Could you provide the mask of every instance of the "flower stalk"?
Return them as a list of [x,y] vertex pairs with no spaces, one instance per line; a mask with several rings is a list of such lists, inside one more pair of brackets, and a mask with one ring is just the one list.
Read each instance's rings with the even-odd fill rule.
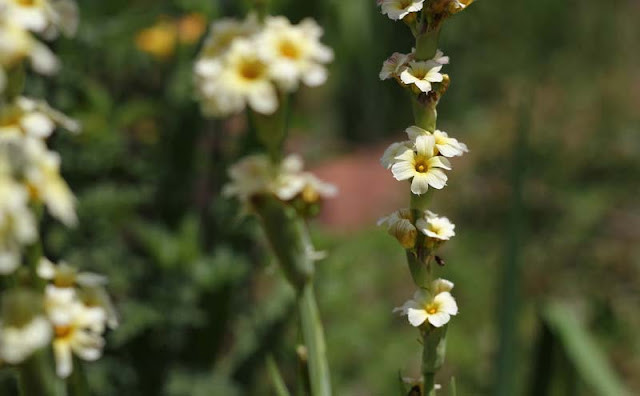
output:
[[450,62],[438,49],[438,40],[442,24],[448,17],[462,10],[473,1],[447,0],[423,1],[378,0],[383,12],[393,20],[403,20],[415,37],[415,49],[409,54],[394,53],[383,65],[380,75],[381,80],[394,79],[409,92],[414,118],[414,125],[406,129],[410,140],[392,144],[385,152],[381,160],[382,165],[391,170],[396,180],[411,180],[410,206],[380,220],[379,224],[387,226],[388,233],[397,238],[406,250],[407,263],[415,285],[418,289],[413,298],[396,310],[407,316],[410,323],[419,329],[423,346],[422,359],[422,395],[435,396],[437,387],[435,381],[436,374],[444,363],[446,351],[446,335],[450,318],[458,313],[457,304],[450,293],[454,283],[434,277],[434,262],[444,266],[444,261],[435,254],[437,249],[454,235],[454,225],[445,217],[440,217],[429,210],[435,188],[439,190],[446,186],[447,176],[444,171],[452,169],[448,158],[462,155],[469,150],[463,143],[436,128],[437,120],[437,104],[450,85],[449,76],[440,72],[442,67]]

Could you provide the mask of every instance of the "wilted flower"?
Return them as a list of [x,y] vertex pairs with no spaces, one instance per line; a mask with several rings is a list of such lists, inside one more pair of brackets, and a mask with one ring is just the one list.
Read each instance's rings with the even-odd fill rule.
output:
[[413,223],[414,220],[410,209],[402,209],[397,211],[386,217],[379,219],[377,224],[380,226],[384,226],[387,228],[387,232],[392,236],[396,238],[405,249],[410,249],[414,247],[416,242],[417,232],[416,228]]
[[413,53],[408,54],[404,54],[396,52],[383,62],[383,66],[379,74],[379,79],[384,80],[394,77],[398,77],[402,70],[404,66],[406,66],[409,61],[413,59]]
[[451,170],[450,162],[444,157],[440,156],[434,156],[435,140],[434,136],[418,136],[415,143],[415,149],[409,149],[395,159],[399,160],[392,166],[392,173],[397,180],[405,180],[412,179],[411,188],[412,193],[419,195],[427,193],[429,186],[437,189],[441,189],[446,185],[447,177],[442,169]]
[[469,151],[466,145],[454,138],[449,137],[447,133],[436,129],[433,133],[431,133],[417,126],[410,126],[406,131],[410,139],[415,141],[418,136],[428,136],[432,135],[435,139],[435,145],[436,151],[433,155],[441,155],[445,157],[451,157],[460,156]]
[[433,60],[426,61],[411,61],[407,67],[401,72],[400,77],[402,82],[407,85],[414,85],[422,92],[428,93],[432,88],[432,83],[441,82],[443,81],[443,76],[440,72],[443,65]]
[[400,20],[409,14],[422,10],[423,6],[424,0],[382,0],[381,5],[382,13],[388,15],[389,18],[393,20]]
[[457,303],[450,293],[450,291],[453,286],[451,282],[439,279],[432,284],[431,290],[420,289],[416,291],[412,299],[408,300],[402,307],[395,308],[393,312],[399,312],[403,315],[407,315],[409,321],[414,327],[418,327],[427,321],[435,327],[441,327],[448,323],[451,316],[455,316],[458,312]]

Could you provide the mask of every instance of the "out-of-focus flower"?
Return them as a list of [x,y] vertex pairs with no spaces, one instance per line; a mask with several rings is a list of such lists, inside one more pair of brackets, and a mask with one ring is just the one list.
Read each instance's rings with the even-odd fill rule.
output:
[[23,247],[35,241],[37,234],[36,221],[28,205],[29,194],[25,187],[17,182],[11,177],[8,161],[3,151],[0,154],[0,274],[7,274],[13,272],[19,265],[21,260]]
[[177,22],[178,36],[180,42],[186,44],[192,44],[198,41],[203,34],[206,28],[206,20],[202,14],[194,13],[193,13],[182,16]]
[[[418,327],[427,321],[435,327],[442,327],[450,321],[451,316],[455,316],[458,312],[458,308],[455,300],[452,296],[449,291],[440,291],[438,294],[428,290],[421,289],[416,291],[412,299],[408,300],[402,307],[395,308],[393,312],[399,312],[403,315],[407,315],[410,323],[413,327]],[[442,287],[443,280],[439,280]]]
[[232,42],[237,38],[247,38],[260,30],[257,19],[254,14],[249,14],[244,21],[239,21],[229,18],[224,18],[216,21],[211,24],[209,35],[205,41],[203,48],[198,60],[209,59],[223,55],[230,47]]
[[236,197],[242,202],[247,203],[253,196],[261,194],[274,194],[279,200],[289,201],[299,196],[308,203],[314,202],[321,198],[328,198],[335,195],[337,191],[335,187],[320,180],[312,174],[303,171],[303,161],[298,155],[289,155],[277,166],[272,163],[266,155],[258,154],[243,158],[229,169],[230,182],[224,187],[223,194]]
[[140,50],[160,59],[164,59],[170,57],[174,53],[178,35],[178,29],[175,23],[167,20],[159,20],[156,24],[137,33],[135,40],[135,44]]
[[392,167],[392,173],[397,180],[405,180],[412,179],[411,188],[412,193],[419,195],[427,193],[429,186],[437,189],[441,189],[446,185],[447,177],[442,169],[451,170],[450,162],[444,157],[440,156],[434,156],[435,140],[434,136],[418,136],[415,143],[415,149],[409,149],[395,159],[399,160]]
[[417,220],[416,226],[422,233],[428,237],[442,241],[448,240],[455,235],[455,224],[451,223],[448,218],[439,216],[431,211],[425,211],[425,216]]
[[59,377],[65,378],[69,376],[73,369],[73,353],[83,360],[92,361],[96,360],[101,356],[104,343],[103,335],[106,325],[106,312],[100,307],[87,307],[76,298],[73,289],[66,289],[67,293],[59,292],[50,292],[52,286],[48,286],[45,305],[54,330],[53,348],[56,365],[56,372]]
[[400,73],[400,78],[403,83],[407,85],[414,85],[422,92],[428,93],[432,88],[432,83],[443,81],[443,76],[440,72],[443,65],[432,60],[427,61],[411,61],[407,67]]
[[26,160],[26,166],[24,172],[25,176],[25,180],[34,199],[44,202],[48,210],[52,215],[63,223],[68,226],[74,226],[77,222],[77,218],[75,210],[75,197],[60,174],[60,158],[58,154],[47,149],[43,142],[37,139],[27,138],[24,141],[24,148]]
[[32,37],[30,33],[14,23],[7,20],[0,15],[0,69],[4,69],[3,76],[7,70],[17,65],[25,59],[29,59],[32,67],[36,72],[46,75],[50,75],[56,72],[59,68],[59,64],[58,60],[48,47]]
[[386,217],[380,219],[377,224],[380,226],[384,226],[387,228],[387,232],[392,236],[396,238],[405,249],[410,249],[414,247],[416,242],[417,232],[416,228],[413,223],[414,220],[410,209],[407,208],[397,211]]
[[406,131],[410,139],[415,141],[418,136],[427,136],[432,135],[435,139],[435,145],[436,151],[433,155],[437,155],[439,154],[445,157],[449,157],[462,156],[464,153],[469,151],[466,145],[454,138],[449,137],[447,133],[436,129],[433,134],[417,126],[410,126]]
[[79,124],[75,121],[48,106],[46,102],[34,100],[26,97],[17,97],[14,103],[8,105],[0,111],[0,139],[13,136],[20,136],[24,135],[39,138],[45,138],[49,137],[57,125],[59,125],[75,133],[80,130]]
[[92,272],[82,272],[62,261],[56,265],[47,258],[42,257],[39,262],[37,268],[37,274],[42,278],[51,282],[52,285],[58,288],[69,288],[77,286],[93,287],[106,285],[107,281],[106,277]]
[[27,358],[35,351],[43,347],[49,343],[51,339],[52,331],[50,322],[43,316],[36,316],[22,326],[8,326],[0,321],[0,359],[11,364],[17,364],[23,361]]
[[73,35],[77,29],[78,19],[77,5],[72,0],[0,0],[0,7],[4,6],[5,10],[5,17],[18,25],[24,29],[43,34],[48,39],[55,38],[58,34],[58,30],[62,30],[67,35]]
[[382,0],[380,4],[381,6],[382,13],[387,15],[390,19],[395,20],[400,20],[412,13],[422,10],[423,6],[424,0]]
[[297,89],[300,80],[306,85],[314,87],[323,84],[327,78],[327,70],[323,65],[333,60],[333,51],[319,42],[323,32],[322,28],[312,19],[306,19],[297,25],[292,25],[286,17],[267,17],[265,27],[258,38],[257,47],[263,57],[269,65],[270,75],[284,90],[289,91]]

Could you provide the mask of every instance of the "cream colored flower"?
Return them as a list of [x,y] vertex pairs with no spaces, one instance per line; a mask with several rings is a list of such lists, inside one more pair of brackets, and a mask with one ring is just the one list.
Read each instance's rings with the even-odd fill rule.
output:
[[437,189],[441,189],[446,185],[447,177],[442,169],[451,170],[450,162],[444,157],[440,156],[434,156],[435,140],[434,136],[419,136],[416,140],[415,145],[415,149],[409,149],[395,159],[399,160],[393,165],[391,169],[394,176],[397,180],[405,180],[412,179],[411,186],[412,193],[419,195],[427,193],[429,186]]
[[396,52],[383,62],[383,66],[379,74],[380,80],[385,80],[394,77],[399,77],[399,75],[403,69],[413,58],[413,53],[408,54],[404,54]]
[[450,60],[451,59],[447,56],[444,56],[443,52],[442,51],[438,49],[436,52],[436,54],[432,60],[436,63],[441,65],[445,65],[449,64]]
[[450,321],[451,316],[455,316],[458,312],[458,308],[455,300],[448,291],[442,291],[436,294],[420,288],[414,295],[412,299],[408,301],[401,307],[394,309],[394,312],[399,312],[403,315],[407,315],[409,321],[412,326],[418,327],[428,322],[435,327],[442,327]]
[[449,12],[452,14],[462,11],[467,7],[475,1],[473,0],[454,0],[449,3]]
[[413,217],[410,209],[402,209],[397,211],[386,217],[381,218],[378,222],[378,226],[384,226],[387,228],[387,232],[392,236],[396,238],[405,249],[410,249],[415,246],[417,234],[417,230],[413,223]]
[[422,92],[428,93],[432,88],[432,83],[441,82],[443,81],[443,76],[440,72],[443,66],[443,65],[432,60],[427,61],[411,61],[408,66],[404,68],[400,75],[400,78],[403,83],[407,85],[414,85]]
[[244,202],[248,201],[252,196],[262,193],[268,190],[272,177],[272,166],[268,156],[261,154],[255,154],[243,158],[233,165],[229,167],[228,174],[231,181],[223,187],[223,195],[230,197],[235,197]]
[[83,360],[92,361],[96,360],[101,356],[104,342],[101,334],[105,331],[106,313],[101,307],[87,307],[75,299],[70,301],[56,301],[53,305],[49,304],[50,319],[53,325],[54,331],[53,348],[56,365],[56,372],[59,377],[65,378],[70,375],[73,369],[73,353]]
[[277,82],[280,87],[286,91],[296,90],[301,80],[305,85],[313,87],[321,85],[326,81],[328,73],[324,65],[333,60],[333,51],[319,42],[324,30],[311,19],[306,19],[297,25],[292,25],[286,17],[267,17],[264,30],[260,33],[257,39],[257,49],[260,53],[262,58],[268,63],[271,77]]
[[[21,259],[24,246],[34,242],[37,237],[37,228],[35,218],[29,208],[28,200],[29,195],[25,187],[14,180],[9,173],[7,158],[0,158],[0,274],[7,274],[12,272],[19,266]],[[0,151],[0,157],[5,156],[4,151]]]
[[240,21],[230,18],[225,18],[215,21],[211,24],[210,31],[205,41],[201,52],[199,56],[200,59],[214,58],[223,55],[230,47],[232,42],[238,38],[246,38],[259,31],[259,27],[257,19],[254,14],[250,14],[244,21]]
[[455,224],[451,223],[447,217],[441,217],[430,211],[425,211],[425,217],[418,219],[415,226],[425,235],[431,238],[443,241],[449,240],[451,237],[455,236]]
[[3,0],[2,2],[5,6],[6,17],[14,23],[25,29],[42,34],[49,39],[54,38],[58,33],[58,29],[62,30],[65,34],[70,35],[74,34],[77,28],[78,20],[77,6],[72,0]]
[[29,59],[33,69],[40,74],[50,75],[56,72],[59,68],[59,64],[58,60],[48,47],[32,37],[30,33],[14,23],[8,21],[4,18],[0,18],[0,68],[8,69],[15,66],[27,57]]
[[43,316],[36,316],[27,323],[21,326],[7,326],[0,321],[0,359],[11,364],[17,364],[22,362],[28,358],[33,352],[45,346],[50,342],[52,334],[51,323]]
[[443,292],[449,292],[453,289],[454,285],[453,282],[443,279],[439,278],[439,279],[434,280],[431,284],[430,290],[433,295],[436,295]]
[[447,133],[436,129],[433,134],[417,126],[410,126],[406,131],[410,139],[414,140],[419,136],[427,136],[432,135],[435,139],[435,146],[437,150],[434,155],[438,154],[447,157],[462,156],[464,153],[469,151],[466,145],[454,138],[449,137]]
[[18,136],[23,135],[39,138],[45,138],[49,137],[56,127],[57,124],[73,132],[78,132],[80,128],[77,122],[67,117],[63,114],[53,109],[45,102],[32,99],[25,97],[17,97],[14,102],[0,111],[0,138],[12,135]]
[[227,53],[217,81],[215,85],[216,90],[215,95],[218,103],[227,101],[232,112],[240,112],[246,104],[256,112],[268,115],[274,113],[278,106],[278,98],[276,90],[270,79],[270,72],[269,65],[256,54],[256,42],[245,39],[235,39]]
[[77,222],[77,218],[75,210],[75,197],[60,174],[60,158],[58,154],[47,149],[43,142],[37,139],[29,138],[24,138],[24,145],[25,153],[27,160],[27,165],[25,171],[25,178],[33,197],[44,202],[49,212],[56,218],[68,226],[74,226]]
[[390,19],[395,20],[400,20],[409,14],[422,10],[423,6],[424,0],[382,0],[381,7],[382,13],[387,15]]
[[338,194],[338,190],[336,186],[332,184],[323,181],[311,173],[305,172],[303,176],[305,184],[300,194],[303,200],[307,203],[314,203],[320,200],[334,197]]
[[385,151],[380,159],[381,165],[387,169],[389,169],[397,162],[396,158],[405,152],[413,147],[413,142],[409,141],[401,142],[392,143]]

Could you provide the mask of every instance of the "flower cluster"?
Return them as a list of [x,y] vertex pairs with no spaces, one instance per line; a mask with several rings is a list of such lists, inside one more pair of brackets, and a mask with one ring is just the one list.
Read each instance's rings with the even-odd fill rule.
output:
[[104,288],[107,279],[97,274],[79,272],[65,263],[56,265],[42,257],[37,268],[37,274],[42,280],[47,282],[43,295],[18,289],[7,295],[2,312],[3,319],[0,325],[0,359],[10,364],[19,364],[37,350],[51,343],[53,349],[58,377],[66,378],[72,371],[72,354],[77,355],[81,359],[90,361],[98,359],[101,355],[104,344],[103,334],[107,327],[117,328],[118,322],[108,296]]
[[267,17],[263,23],[259,23],[256,17],[251,15],[243,21],[224,19],[213,23],[208,37],[195,65],[195,80],[204,113],[213,116],[227,116],[240,112],[248,105],[252,110],[265,115],[273,114],[279,106],[279,95],[297,90],[300,83],[313,87],[323,84],[327,78],[327,71],[325,65],[333,59],[333,51],[319,42],[324,31],[312,19],[306,19],[296,25],[292,25],[285,17]]
[[411,193],[418,195],[425,194],[430,186],[436,189],[441,189],[446,185],[447,177],[443,170],[451,170],[451,164],[447,158],[459,156],[468,151],[467,146],[456,139],[449,137],[446,132],[436,130],[432,133],[416,126],[410,126],[406,131],[410,140],[391,144],[385,151],[381,159],[381,163],[385,168],[390,169],[397,180],[411,180]]
[[450,293],[454,286],[452,282],[442,279],[437,279],[430,285],[429,289],[420,289],[414,293],[413,298],[409,300],[401,307],[395,308],[393,312],[398,312],[403,315],[407,315],[410,324],[416,327],[420,327],[426,322],[435,327],[441,327],[448,323],[451,317],[457,315],[458,311],[457,303]]
[[320,180],[313,174],[303,171],[303,162],[301,157],[297,155],[289,155],[279,164],[274,164],[266,154],[255,154],[243,158],[229,169],[230,182],[226,185],[223,192],[226,196],[238,198],[244,205],[249,205],[252,197],[263,194],[271,194],[283,201],[291,201],[299,199],[308,204],[313,204],[321,199],[333,197],[337,192],[336,187]]
[[54,54],[32,34],[37,34],[46,39],[55,38],[59,33],[72,34],[78,25],[76,4],[69,0],[0,0],[0,273],[4,278],[1,298],[2,306],[0,321],[0,363],[14,365],[20,364],[41,348],[51,344],[55,357],[57,373],[60,377],[68,377],[72,371],[73,353],[83,360],[94,360],[100,357],[104,343],[102,336],[107,327],[115,328],[118,324],[104,286],[107,279],[96,274],[79,272],[64,263],[56,265],[40,255],[38,222],[43,206],[52,217],[70,227],[77,223],[74,195],[60,173],[60,155],[47,147],[47,140],[59,126],[76,133],[80,128],[78,123],[52,108],[44,101],[21,96],[21,82],[26,74],[21,63],[28,58],[35,71],[49,75],[58,69],[59,63]]
[[381,7],[382,13],[386,15],[394,21],[410,19],[428,6],[430,13],[438,14],[453,15],[463,10],[475,0],[434,0],[430,2],[425,2],[425,0],[377,0],[377,4]]
[[55,73],[59,66],[58,60],[48,47],[35,37],[35,33],[47,40],[55,38],[61,30],[65,35],[71,35],[75,32],[77,25],[77,9],[75,3],[70,0],[35,0],[31,1],[11,0],[0,0],[0,93],[3,92],[8,82],[7,74],[18,68],[24,60],[29,60],[32,68],[39,73],[47,75]]
[[383,66],[379,74],[381,80],[393,78],[404,87],[410,88],[417,93],[427,93],[431,91],[434,83],[443,83],[448,79],[448,75],[440,73],[443,66],[449,63],[449,57],[445,56],[439,49],[432,59],[425,61],[419,61],[415,60],[415,49],[407,54],[399,53],[395,53],[383,62]]
[[396,238],[405,249],[415,249],[418,235],[418,230],[424,237],[424,247],[433,250],[438,247],[444,242],[450,240],[455,234],[455,225],[449,221],[447,217],[441,217],[427,209],[416,219],[411,209],[406,208],[395,212],[379,220],[377,225],[385,227],[390,235]]

